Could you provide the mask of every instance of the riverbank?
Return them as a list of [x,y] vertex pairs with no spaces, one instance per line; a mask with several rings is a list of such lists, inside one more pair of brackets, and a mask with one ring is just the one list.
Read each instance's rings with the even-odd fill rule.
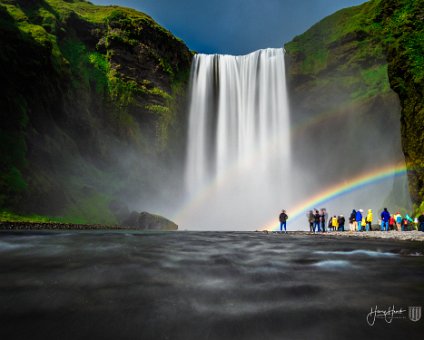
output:
[[0,222],[0,230],[7,231],[15,231],[31,230],[35,231],[50,230],[128,230],[141,229],[139,228],[113,225],[91,224],[73,224],[69,223],[47,222]]
[[[326,237],[345,238],[352,238],[375,239],[387,239],[405,241],[419,241],[424,242],[424,232],[418,231],[406,231],[402,232],[394,231],[390,231],[384,232],[380,231],[358,232],[351,231],[339,232],[321,232],[317,233],[298,231],[290,232],[288,233],[292,234],[294,233],[298,234],[302,234],[326,238]],[[266,233],[270,233],[269,231],[263,231]],[[272,232],[275,233],[281,233],[279,232]]]
[[365,238],[369,239],[370,238],[391,239],[395,240],[418,241],[424,241],[424,232],[418,231],[408,231],[402,232],[394,231],[390,231],[384,232],[380,231],[358,232],[348,231],[346,232],[334,232],[326,233],[326,235],[333,235],[337,237],[346,237]]
[[394,231],[379,231],[359,232],[347,231],[345,232],[333,232],[323,234],[325,235],[333,235],[337,237],[344,237],[367,238],[367,239],[372,238],[391,239],[395,240],[416,241],[424,242],[424,232],[418,231],[406,231],[402,232]]
[[[114,225],[90,224],[76,224],[52,222],[0,222],[0,231],[46,231],[53,230],[57,231],[88,230],[110,231],[119,230],[146,230],[146,229],[134,227]],[[405,241],[417,241],[424,242],[424,232],[416,231],[411,231],[401,232],[393,231],[383,232],[379,231],[359,232],[348,231],[342,232],[313,233],[305,231],[289,231],[289,234],[308,235],[315,237],[321,237],[325,238],[329,237],[342,238],[382,239],[387,239]],[[263,231],[263,233],[271,233],[271,232]],[[279,234],[279,232],[272,232],[273,233]]]

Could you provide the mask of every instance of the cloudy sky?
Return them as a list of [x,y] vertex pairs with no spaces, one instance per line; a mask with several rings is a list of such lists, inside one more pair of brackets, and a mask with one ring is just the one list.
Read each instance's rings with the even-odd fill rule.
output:
[[362,0],[92,0],[93,3],[102,5],[113,4],[133,8],[146,13],[178,37],[184,40],[190,49],[203,53],[245,54],[261,48],[274,47],[280,47],[301,33],[326,16],[342,8],[353,6],[366,2]]

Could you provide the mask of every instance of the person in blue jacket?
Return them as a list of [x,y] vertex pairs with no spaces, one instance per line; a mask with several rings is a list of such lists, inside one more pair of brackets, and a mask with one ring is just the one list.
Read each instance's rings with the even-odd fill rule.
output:
[[381,214],[381,221],[382,219],[381,226],[381,231],[388,231],[389,229],[389,224],[390,214],[387,209],[388,208],[384,208],[383,212]]
[[362,219],[362,214],[363,210],[361,209],[359,209],[356,213],[357,229],[358,231],[362,231],[362,225],[361,227]]

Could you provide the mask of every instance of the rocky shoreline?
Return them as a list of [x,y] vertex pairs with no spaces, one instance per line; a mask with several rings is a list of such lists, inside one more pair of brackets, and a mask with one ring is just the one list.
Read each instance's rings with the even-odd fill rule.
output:
[[101,230],[106,231],[111,230],[129,230],[152,231],[170,231],[165,229],[152,229],[141,227],[127,226],[113,225],[91,224],[72,224],[68,223],[46,222],[0,222],[0,231],[48,231],[55,230],[59,231],[72,230],[78,231],[89,230]]
[[134,212],[121,224],[117,225],[95,224],[82,224],[53,222],[35,222],[13,221],[0,221],[0,230],[6,230],[10,231],[17,230],[84,230],[148,230],[167,231],[178,230],[178,225],[171,221],[159,215],[144,212],[140,213]]
[[38,230],[123,230],[138,229],[133,227],[118,226],[95,224],[72,224],[68,223],[46,222],[0,222],[0,230]]
[[[315,233],[307,231],[295,231],[293,232],[287,232],[290,234],[302,234],[309,235],[317,237],[329,237],[344,238],[346,237],[351,238],[374,239],[390,239],[394,240],[415,241],[419,241],[424,242],[424,232],[418,231],[406,231],[402,232],[394,231],[386,231],[384,232],[380,231],[358,232],[351,231],[339,232],[329,232],[321,233],[323,232]],[[263,232],[268,233],[268,230]],[[274,233],[280,233],[279,231]]]
[[[149,229],[141,227],[113,225],[91,224],[75,224],[51,222],[0,222],[0,231],[22,231],[29,230],[33,231],[66,230],[143,230],[161,230],[159,229]],[[401,232],[393,231],[383,232],[379,231],[359,232],[348,231],[342,232],[336,232],[314,233],[306,231],[291,231],[287,234],[299,234],[310,235],[316,237],[356,238],[369,239],[386,239],[410,241],[419,241],[424,242],[424,233],[419,231],[411,231]],[[281,232],[273,232],[272,233],[279,234]],[[271,233],[267,231],[262,231],[265,233]]]
[[424,232],[418,231],[406,231],[402,232],[394,231],[378,231],[360,232],[347,231],[343,232],[332,232],[319,235],[325,236],[348,237],[363,238],[368,239],[372,238],[387,239],[401,240],[410,241],[419,241],[424,242]]

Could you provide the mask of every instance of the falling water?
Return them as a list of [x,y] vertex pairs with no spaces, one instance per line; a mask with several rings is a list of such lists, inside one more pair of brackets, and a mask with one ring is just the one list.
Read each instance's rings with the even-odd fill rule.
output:
[[285,76],[284,49],[264,49],[244,56],[214,55],[199,54],[194,57],[191,73],[191,100],[190,104],[186,180],[186,184],[189,200],[193,202],[193,207],[184,217],[183,225],[189,227],[231,228],[233,229],[258,227],[269,221],[289,199],[283,192],[288,185],[287,177],[290,154],[290,129]]

